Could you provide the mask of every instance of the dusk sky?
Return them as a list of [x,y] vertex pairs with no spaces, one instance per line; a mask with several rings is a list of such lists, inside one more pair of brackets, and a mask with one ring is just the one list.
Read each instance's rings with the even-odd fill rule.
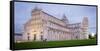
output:
[[53,4],[38,3],[34,3],[22,2],[15,2],[15,7],[14,11],[15,13],[14,12],[15,24],[15,31],[16,33],[20,33],[23,32],[23,27],[26,22],[31,18],[31,13],[32,9],[34,9],[36,7],[40,8],[45,12],[60,19],[61,19],[64,14],[65,14],[67,18],[68,18],[70,23],[77,23],[82,22],[84,16],[85,18],[85,16],[88,17],[89,23],[89,32],[94,33],[96,32],[96,7],[89,6],[85,6],[71,5],[67,5]]

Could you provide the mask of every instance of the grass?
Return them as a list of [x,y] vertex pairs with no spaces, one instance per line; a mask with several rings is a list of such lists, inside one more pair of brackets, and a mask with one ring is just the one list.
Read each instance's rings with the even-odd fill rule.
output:
[[67,47],[71,46],[69,47],[74,46],[78,46],[91,45],[96,45],[97,44],[96,39],[90,39],[86,40],[72,40],[58,41],[54,41],[40,42],[29,42],[19,43],[15,43],[15,49],[32,49],[30,48],[35,49],[40,48],[44,48],[57,47]]

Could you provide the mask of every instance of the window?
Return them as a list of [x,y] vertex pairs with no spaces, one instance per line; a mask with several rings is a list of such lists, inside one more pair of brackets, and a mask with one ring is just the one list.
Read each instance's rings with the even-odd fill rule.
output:
[[34,32],[36,32],[35,29]]
[[43,33],[42,31],[41,34]]

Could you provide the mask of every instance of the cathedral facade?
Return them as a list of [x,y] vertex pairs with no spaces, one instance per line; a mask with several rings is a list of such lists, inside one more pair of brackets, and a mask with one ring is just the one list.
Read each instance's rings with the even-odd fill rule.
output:
[[45,40],[50,41],[54,41],[69,40],[77,40],[78,39],[79,40],[84,39],[88,39],[88,18],[86,17],[84,17],[82,21],[78,23],[73,23],[72,25],[64,14],[62,18],[63,19],[59,19],[45,12],[41,9],[38,8],[34,8],[31,13],[31,17],[32,15],[31,19],[28,20],[24,25],[24,30],[22,38],[23,38],[23,41],[41,41]]

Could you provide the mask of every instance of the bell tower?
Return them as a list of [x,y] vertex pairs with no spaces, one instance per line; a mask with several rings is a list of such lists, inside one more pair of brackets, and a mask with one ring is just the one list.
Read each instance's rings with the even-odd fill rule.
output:
[[82,21],[82,32],[84,33],[81,33],[85,36],[82,38],[88,39],[88,17],[84,17]]

